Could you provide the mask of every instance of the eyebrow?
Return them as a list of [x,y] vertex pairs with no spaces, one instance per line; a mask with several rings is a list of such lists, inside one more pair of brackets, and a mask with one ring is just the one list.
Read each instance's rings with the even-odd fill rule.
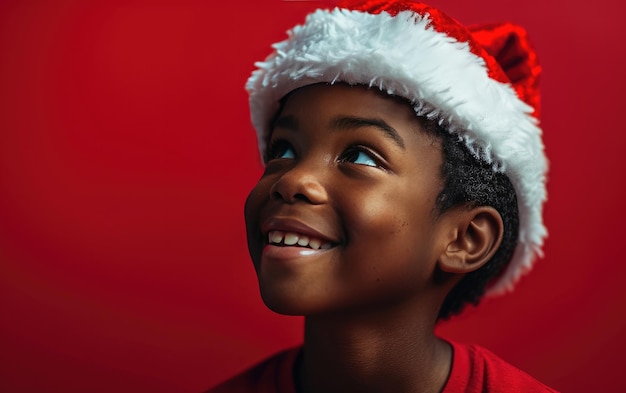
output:
[[[341,130],[350,129],[355,129],[363,127],[372,127],[376,128],[384,133],[384,135],[394,141],[397,145],[403,149],[405,149],[405,142],[397,131],[382,119],[372,118],[367,118],[352,116],[341,116],[332,119],[330,124],[332,128]],[[298,121],[294,116],[288,115],[286,116],[282,116],[274,120],[272,124],[272,128],[283,128],[289,130],[296,131],[299,127]]]
[[289,115],[285,116],[282,116],[275,119],[271,124],[271,129],[278,128],[282,128],[293,131],[297,130],[299,127],[297,119],[293,116]]
[[364,127],[374,127],[383,132],[386,136],[394,141],[397,145],[403,149],[405,149],[405,142],[397,131],[382,119],[347,116],[345,117],[338,117],[332,120],[331,124],[334,128],[343,129],[354,129]]

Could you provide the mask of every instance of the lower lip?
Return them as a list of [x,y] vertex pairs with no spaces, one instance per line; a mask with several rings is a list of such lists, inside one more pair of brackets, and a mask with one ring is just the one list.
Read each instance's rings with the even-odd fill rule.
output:
[[280,259],[285,260],[304,257],[314,256],[328,251],[330,249],[319,249],[315,250],[310,248],[293,246],[278,246],[267,244],[263,250],[263,256],[267,258],[276,259]]

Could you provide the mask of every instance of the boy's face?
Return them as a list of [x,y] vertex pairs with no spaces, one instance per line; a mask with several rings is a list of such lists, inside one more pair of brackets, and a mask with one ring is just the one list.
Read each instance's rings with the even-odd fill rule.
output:
[[245,209],[249,250],[257,273],[262,296],[267,306],[281,314],[312,315],[375,309],[406,301],[419,301],[433,284],[433,274],[438,256],[443,252],[443,226],[436,213],[435,201],[444,184],[441,175],[442,154],[439,141],[421,130],[419,121],[407,103],[362,87],[318,84],[297,89],[288,96],[274,124],[269,145],[269,159],[263,175],[247,199]]

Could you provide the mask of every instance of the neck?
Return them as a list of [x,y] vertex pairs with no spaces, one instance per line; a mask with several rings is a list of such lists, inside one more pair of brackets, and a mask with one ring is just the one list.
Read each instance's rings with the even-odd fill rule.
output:
[[305,321],[305,341],[303,355],[296,369],[297,386],[300,393],[367,392],[439,392],[443,388],[450,372],[452,353],[449,345],[436,337],[433,331],[437,315],[425,319],[419,317],[422,313],[391,309],[366,315],[338,315],[317,317],[307,317]]

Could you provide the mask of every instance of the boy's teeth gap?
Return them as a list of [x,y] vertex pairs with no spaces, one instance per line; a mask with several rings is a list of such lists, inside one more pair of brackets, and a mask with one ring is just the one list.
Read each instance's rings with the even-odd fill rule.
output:
[[298,245],[296,246],[306,247],[317,250],[318,249],[328,249],[332,247],[332,243],[326,243],[319,239],[292,232],[274,231],[270,231],[268,234],[268,243],[276,245],[291,246]]

